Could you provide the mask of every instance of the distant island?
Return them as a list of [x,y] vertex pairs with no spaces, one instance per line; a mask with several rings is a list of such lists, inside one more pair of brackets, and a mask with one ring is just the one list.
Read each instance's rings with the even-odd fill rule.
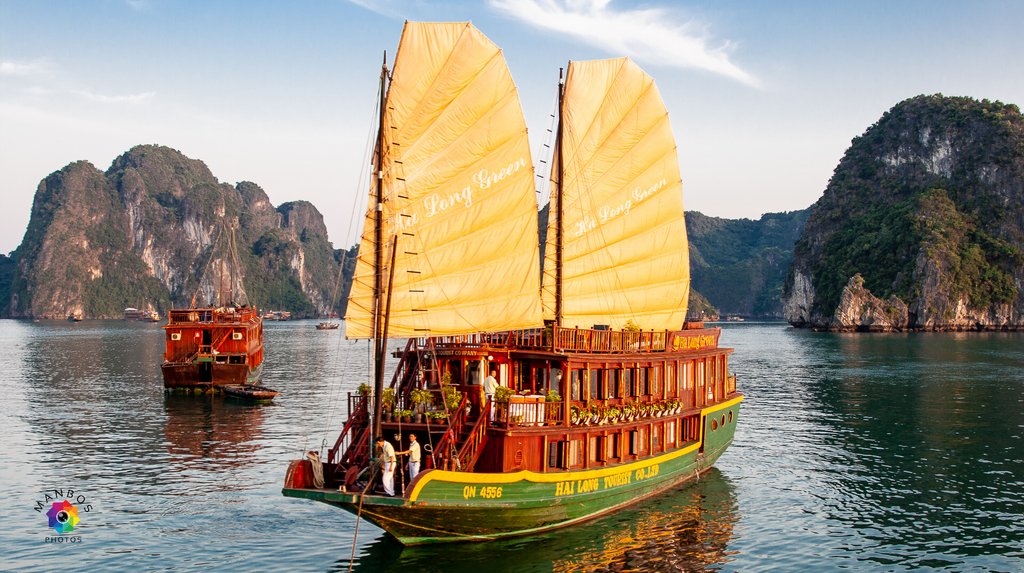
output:
[[796,245],[793,267],[784,290],[786,320],[797,326],[829,330],[903,331],[908,330],[1018,330],[1024,327],[1024,299],[1020,291],[1024,281],[1024,120],[1017,106],[967,97],[917,96],[897,104],[853,142],[839,164],[822,198],[812,206],[804,231]]
[[118,157],[104,173],[85,161],[74,162],[44,178],[36,191],[29,224],[20,247],[0,262],[0,315],[12,318],[62,319],[71,315],[87,318],[121,318],[126,307],[158,310],[162,315],[169,307],[187,305],[198,292],[198,302],[215,302],[217,272],[206,272],[215,253],[214,244],[224,219],[236,226],[246,299],[266,309],[287,309],[300,316],[319,316],[329,312],[341,253],[332,249],[320,211],[306,201],[287,203],[275,208],[261,187],[247,181],[232,185],[218,181],[203,162],[186,157],[175,149],[154,145],[139,145]]
[[[712,320],[727,317],[785,319],[797,327],[839,331],[974,330],[1021,330],[1024,322],[1024,172],[1024,120],[1017,106],[969,98],[921,95],[898,103],[854,141],[839,163],[822,197],[807,210],[764,214],[759,220],[718,218],[688,211],[686,218],[692,281],[689,316]],[[291,312],[296,319],[343,312],[358,248],[334,249],[318,208],[302,200],[275,207],[255,182],[220,183],[203,163],[164,146],[140,144],[114,160],[105,172],[82,160],[44,177],[36,192],[30,222],[20,247],[8,256],[0,255],[0,318],[121,318],[125,307],[159,310],[188,304],[195,293],[213,301],[215,279],[203,270],[212,261],[216,227],[224,218],[235,224],[247,298],[258,307]],[[547,207],[539,212],[540,229],[546,229]]]

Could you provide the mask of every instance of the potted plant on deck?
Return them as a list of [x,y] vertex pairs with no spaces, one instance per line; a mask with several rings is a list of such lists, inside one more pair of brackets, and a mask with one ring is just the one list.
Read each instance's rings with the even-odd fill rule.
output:
[[385,422],[391,417],[393,409],[396,404],[396,393],[394,388],[385,388],[381,395],[381,401]]
[[457,410],[461,404],[462,400],[462,393],[457,390],[454,386],[448,385],[443,388],[443,399],[447,414],[453,416],[457,413]]
[[426,406],[432,402],[432,394],[430,391],[423,389],[413,389],[410,394],[410,399],[414,407],[416,419],[416,423],[420,423],[422,420],[422,416],[426,409]]

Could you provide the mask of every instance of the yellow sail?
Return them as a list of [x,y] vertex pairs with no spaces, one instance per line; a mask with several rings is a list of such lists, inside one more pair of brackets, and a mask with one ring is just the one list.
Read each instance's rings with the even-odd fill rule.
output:
[[[383,284],[391,283],[388,337],[456,335],[540,326],[541,314],[535,188],[526,127],[518,95],[500,49],[469,23],[407,23],[403,31],[384,108],[383,158],[379,184],[382,188]],[[372,223],[377,205],[370,202],[346,318],[346,336],[362,339],[374,335],[374,236]],[[392,249],[396,266],[391,272]]]
[[[588,327],[599,323],[621,328],[630,320],[645,330],[680,329],[685,319],[689,286],[689,263],[677,150],[666,109],[652,78],[627,58],[570,63],[566,79],[561,120],[563,254],[562,269],[562,326]],[[545,318],[555,319],[555,248],[556,202],[553,198],[545,255],[543,297]],[[552,172],[553,187],[558,182],[559,174]],[[558,161],[553,161],[553,170],[558,170]]]

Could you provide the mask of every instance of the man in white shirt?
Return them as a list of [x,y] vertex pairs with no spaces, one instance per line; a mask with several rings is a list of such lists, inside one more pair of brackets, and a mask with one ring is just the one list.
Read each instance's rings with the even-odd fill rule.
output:
[[376,444],[380,451],[379,455],[382,466],[382,484],[386,495],[391,496],[395,496],[394,485],[395,457],[395,451],[393,446],[385,440],[383,436],[376,437]]
[[417,476],[420,470],[421,454],[421,448],[414,433],[408,434],[410,442],[409,449],[398,453],[400,455],[409,455],[408,469],[410,482]]
[[496,390],[499,385],[495,377],[496,371],[492,369],[483,382],[483,388],[485,396],[485,402],[489,403],[489,420],[494,421],[494,406],[493,401]]

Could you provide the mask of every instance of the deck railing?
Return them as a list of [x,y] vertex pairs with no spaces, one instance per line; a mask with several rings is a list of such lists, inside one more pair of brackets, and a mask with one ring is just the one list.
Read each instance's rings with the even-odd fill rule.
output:
[[256,309],[250,307],[236,308],[232,307],[218,308],[208,307],[206,308],[184,309],[173,309],[168,312],[168,325],[194,323],[233,322],[240,322],[253,321],[258,317]]
[[[357,462],[364,456],[364,450],[368,447],[368,443],[361,443],[368,441],[368,432],[362,431],[363,440],[359,440],[361,430],[365,429],[365,421],[368,416],[368,397],[360,394],[348,394],[348,406],[349,416],[333,447],[328,451],[328,462],[333,463],[338,463],[342,461]],[[339,452],[343,452],[342,459],[338,457]]]
[[477,420],[463,445],[457,453],[453,469],[457,471],[472,471],[475,464],[482,450],[483,445],[486,440],[489,417],[487,413],[492,402],[488,401],[482,413]]
[[662,352],[666,350],[670,331],[621,331],[601,329],[551,327],[544,329],[529,329],[496,333],[486,333],[448,337],[438,337],[434,339],[434,347],[440,350],[447,348],[471,349],[476,348],[512,348],[556,351],[607,353],[633,353]]
[[461,435],[466,419],[466,412],[468,404],[468,396],[464,394],[459,406],[454,412],[449,412],[450,418],[450,422],[449,427],[442,438],[438,443],[431,456],[431,465],[443,469],[452,469],[452,460],[457,457],[458,440]]

